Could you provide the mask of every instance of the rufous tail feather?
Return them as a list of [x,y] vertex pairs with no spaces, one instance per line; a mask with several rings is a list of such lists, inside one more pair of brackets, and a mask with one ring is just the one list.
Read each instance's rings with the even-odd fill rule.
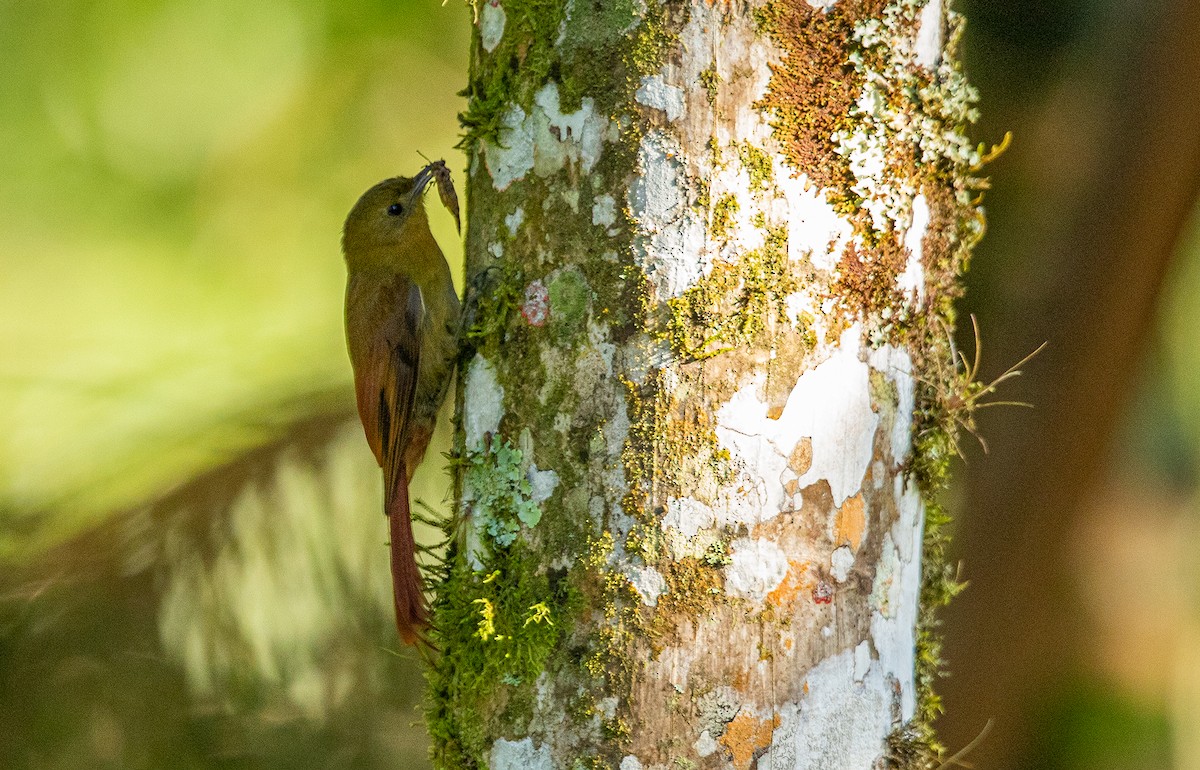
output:
[[420,642],[420,634],[428,625],[427,613],[416,558],[406,474],[401,469],[395,488],[390,495],[386,512],[389,520],[390,538],[390,554],[396,624],[400,637],[408,644],[415,645]]

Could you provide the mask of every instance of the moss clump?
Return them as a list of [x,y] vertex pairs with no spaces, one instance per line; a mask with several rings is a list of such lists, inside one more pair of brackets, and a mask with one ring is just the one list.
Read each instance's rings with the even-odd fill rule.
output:
[[680,623],[706,614],[716,602],[724,601],[723,595],[724,577],[720,567],[696,558],[685,558],[662,562],[667,590],[659,597],[649,630],[653,639],[675,632]]
[[739,159],[748,172],[750,179],[750,186],[752,190],[769,190],[774,182],[773,168],[771,158],[766,152],[749,142],[743,142],[736,145],[737,152]]
[[547,287],[551,311],[550,320],[551,326],[561,343],[573,341],[584,329],[591,298],[591,291],[587,281],[581,271],[575,268],[567,268],[557,272]]
[[802,277],[787,254],[787,233],[784,227],[770,229],[764,247],[746,252],[734,260],[715,265],[711,272],[678,297],[668,301],[669,317],[667,335],[675,352],[685,361],[702,360],[731,350],[738,346],[766,346],[770,341],[762,337],[771,325],[789,323],[786,308],[786,297],[798,290]]
[[826,9],[815,8],[808,3],[789,0],[774,0],[754,13],[760,29],[786,52],[783,61],[773,67],[767,93],[756,106],[770,111],[775,135],[790,163],[819,187],[840,190],[847,190],[853,181],[848,162],[838,154],[832,136],[850,126],[850,109],[861,92],[863,77],[852,62],[854,26],[860,21],[882,11],[884,0],[843,0]]
[[698,77],[699,83],[706,93],[706,98],[710,106],[715,106],[716,100],[721,79],[719,75],[716,71],[715,67],[709,67],[701,72]]
[[504,33],[496,48],[490,53],[484,51],[477,31],[472,51],[471,79],[461,95],[467,97],[467,109],[458,116],[465,133],[459,146],[469,150],[479,141],[499,142],[503,112],[513,103],[528,108],[536,91],[546,80],[558,58],[554,45],[567,5],[559,0],[508,0],[503,5],[506,16]]
[[495,360],[500,349],[505,343],[510,322],[523,300],[523,279],[519,270],[494,268],[485,271],[478,276],[473,285],[468,288],[465,306],[463,329],[461,335],[463,360],[476,351],[490,360]]
[[893,236],[889,235],[881,240],[876,249],[866,250],[853,241],[848,243],[838,264],[836,273],[830,292],[853,318],[879,321],[882,314],[889,318],[906,312],[905,297],[897,285],[897,278],[906,266],[909,251]]
[[726,193],[718,199],[713,209],[709,231],[713,240],[718,241],[727,240],[734,223],[734,218],[740,209],[740,205],[734,195]]
[[534,685],[552,655],[559,651],[559,640],[570,632],[579,602],[578,593],[565,581],[555,579],[539,566],[539,560],[527,545],[519,540],[489,553],[482,570],[471,570],[461,552],[452,553],[433,610],[433,640],[436,648],[454,653],[435,658],[427,672],[430,694],[426,715],[435,765],[444,768],[486,768],[496,717],[516,730],[527,728],[536,698]]

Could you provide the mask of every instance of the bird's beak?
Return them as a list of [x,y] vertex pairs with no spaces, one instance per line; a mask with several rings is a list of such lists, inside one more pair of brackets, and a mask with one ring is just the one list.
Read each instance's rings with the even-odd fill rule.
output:
[[412,191],[410,192],[409,201],[410,206],[419,201],[426,188],[435,178],[435,168],[438,164],[436,162],[429,164],[420,170],[414,178]]

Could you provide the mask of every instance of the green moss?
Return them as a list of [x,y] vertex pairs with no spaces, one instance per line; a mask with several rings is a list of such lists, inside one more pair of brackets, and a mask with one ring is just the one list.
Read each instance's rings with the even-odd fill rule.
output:
[[764,151],[749,142],[741,142],[736,145],[738,157],[750,176],[750,186],[752,190],[768,190],[773,186],[774,180],[771,156]]
[[716,71],[715,67],[709,67],[701,72],[698,77],[701,87],[705,90],[707,100],[710,106],[714,106],[717,98],[719,86],[721,79]]
[[548,286],[551,326],[562,342],[571,341],[585,329],[587,313],[591,298],[591,290],[585,277],[577,268],[569,267],[558,272]]
[[594,4],[594,13],[571,13],[562,29],[562,47],[566,52],[578,49],[595,49],[622,39],[639,23],[640,4],[632,0],[606,0],[606,2]]
[[703,278],[681,295],[668,301],[669,317],[666,334],[675,352],[685,361],[703,360],[744,345],[761,347],[769,342],[762,337],[771,325],[791,324],[786,311],[786,297],[798,290],[803,277],[787,254],[787,233],[784,227],[770,229],[764,247],[746,252],[732,261],[718,264]]
[[510,322],[523,301],[523,279],[519,270],[495,268],[478,275],[467,294],[462,336],[464,357],[476,351],[492,361],[505,342]]
[[432,740],[435,765],[445,768],[485,768],[493,738],[489,732],[497,715],[510,725],[528,725],[535,701],[534,683],[565,634],[569,634],[579,601],[578,592],[564,581],[552,581],[533,552],[521,540],[488,553],[482,570],[471,570],[461,552],[451,553],[443,585],[433,606],[433,641],[444,654],[435,658],[427,673],[431,697],[425,717]]
[[625,61],[635,80],[631,85],[635,88],[640,85],[640,79],[661,69],[666,53],[678,39],[678,30],[687,21],[686,16],[668,20],[668,7],[665,3],[648,0],[643,15],[643,21],[629,51]]
[[718,199],[713,209],[709,232],[713,240],[720,241],[726,240],[733,225],[734,219],[741,206],[734,195],[726,193]]
[[467,87],[460,95],[467,97],[467,109],[458,117],[465,132],[459,146],[470,150],[480,141],[499,142],[501,121],[505,110],[513,103],[528,109],[536,91],[547,79],[558,57],[554,49],[554,43],[565,14],[566,4],[560,0],[506,0],[504,7],[506,18],[504,33],[497,47],[490,53],[484,51],[477,31],[472,51],[471,77]]

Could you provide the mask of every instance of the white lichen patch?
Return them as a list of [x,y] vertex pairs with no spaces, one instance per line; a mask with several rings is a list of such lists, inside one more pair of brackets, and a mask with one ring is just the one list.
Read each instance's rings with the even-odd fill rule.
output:
[[856,650],[847,649],[820,662],[807,675],[805,696],[798,702],[788,702],[777,710],[778,724],[772,737],[772,745],[758,761],[759,768],[819,768],[823,770],[858,770],[874,767],[885,751],[885,741],[892,728],[891,712],[892,694],[885,678],[873,665],[864,673],[857,664]]
[[483,155],[495,189],[504,191],[515,181],[522,179],[534,166],[534,147],[533,126],[524,110],[519,106],[514,104],[507,109],[502,117],[498,143],[485,142],[483,146]]
[[637,757],[633,755],[627,755],[623,757],[619,766],[619,770],[643,770],[643,765]]
[[780,480],[796,442],[806,436],[812,440],[812,461],[808,470],[796,480],[800,489],[823,479],[829,483],[837,507],[859,490],[872,458],[872,444],[880,416],[872,409],[868,365],[859,359],[861,327],[854,325],[843,334],[840,347],[826,361],[801,376],[789,396],[781,414],[773,419],[759,394],[765,377],[761,374],[740,390],[718,411],[716,432],[721,445],[740,461],[756,492],[762,518],[770,518],[785,509],[786,495]]
[[870,670],[872,664],[871,649],[871,645],[869,641],[865,640],[855,647],[854,654],[854,673],[853,677],[855,682],[862,683]]
[[629,188],[629,206],[638,227],[634,247],[642,267],[655,287],[660,300],[679,296],[706,272],[704,253],[705,223],[687,204],[685,193],[687,182],[684,165],[678,158],[685,157],[673,139],[660,131],[649,131],[641,140],[639,150],[639,173]]
[[[897,401],[895,405],[895,416],[891,427],[890,446],[893,460],[898,463],[903,461],[908,454],[912,443],[912,428],[915,408],[916,392],[916,380],[913,372],[911,355],[906,349],[887,344],[871,351],[867,359],[871,368],[883,374],[893,382],[897,392]],[[884,478],[881,473],[878,478]]]
[[918,194],[912,202],[910,223],[904,238],[904,245],[909,254],[904,271],[897,278],[897,288],[907,296],[914,299],[918,307],[924,304],[926,295],[925,274],[923,260],[923,240],[928,228],[930,213],[924,194]]
[[464,389],[464,431],[467,450],[477,450],[483,448],[485,435],[497,432],[504,410],[504,389],[498,382],[495,370],[491,363],[477,353],[468,366]]
[[534,100],[538,109],[534,110],[535,132],[535,170],[541,176],[547,176],[560,170],[568,161],[579,164],[583,173],[590,173],[600,155],[609,130],[609,121],[607,117],[597,114],[591,97],[582,98],[579,110],[565,114],[561,109],[557,83],[549,82],[535,94]]
[[519,741],[511,741],[501,738],[495,741],[491,749],[489,767],[493,770],[555,770],[550,747],[545,745],[536,748],[531,738],[527,737]]
[[668,499],[666,512],[661,521],[663,529],[676,529],[684,538],[693,538],[701,529],[712,527],[716,522],[716,512],[709,506],[692,498],[672,498]]
[[549,499],[559,485],[559,474],[553,470],[539,470],[536,465],[532,464],[525,475],[530,484],[530,497],[532,501],[539,504]]
[[606,193],[597,196],[594,201],[592,212],[592,223],[597,226],[607,228],[613,225],[616,221],[616,203],[614,197]]
[[845,582],[854,563],[855,557],[853,550],[848,546],[840,546],[834,550],[830,557],[830,566],[831,574],[838,583]]
[[717,751],[719,747],[716,741],[708,730],[703,730],[698,738],[693,744],[693,748],[701,758],[709,756]]
[[890,532],[884,534],[884,539],[880,558],[876,565],[876,572],[869,600],[870,605],[875,612],[885,617],[890,617],[894,614],[892,609],[894,601],[898,598],[896,578],[896,571],[898,559],[893,539]]
[[642,82],[634,97],[639,103],[664,112],[669,121],[674,121],[683,115],[685,107],[685,93],[683,89],[676,86],[666,84],[661,75],[651,75],[643,78]]
[[916,44],[916,53],[917,61],[920,65],[929,69],[934,69],[941,59],[944,42],[943,37],[944,24],[943,19],[943,10],[941,0],[929,0],[921,10],[918,22],[919,26]]
[[809,185],[804,177],[793,177],[782,159],[776,158],[780,166],[775,175],[778,189],[783,194],[787,213],[782,219],[788,223],[788,257],[796,262],[807,258],[817,270],[832,271],[837,265],[845,244],[852,236],[852,225],[838,214],[826,200],[824,191]]
[[915,675],[915,636],[921,581],[921,536],[924,509],[917,489],[898,476],[895,480],[895,492],[900,515],[884,538],[883,549],[870,601],[872,607],[871,632],[874,645],[879,654],[880,667],[885,675],[899,683],[901,719],[908,720],[914,715],[916,704]]
[[729,517],[719,516],[714,508],[693,498],[672,498],[668,499],[666,510],[660,521],[668,549],[673,559],[691,557],[700,558],[706,555],[708,549],[716,544],[720,537],[714,527]]
[[593,317],[589,317],[587,324],[588,354],[598,357],[603,364],[605,377],[613,377],[613,363],[617,348],[616,344],[611,342],[608,327],[600,323]]
[[505,216],[504,221],[510,235],[515,236],[518,232],[521,225],[524,221],[525,215],[524,208],[518,205],[515,210],[509,214]]
[[660,595],[666,591],[666,581],[661,573],[650,567],[636,567],[629,570],[628,575],[630,582],[646,605],[655,606]]
[[490,53],[497,47],[502,38],[506,22],[506,14],[500,2],[483,2],[479,18],[481,42],[484,50]]
[[730,562],[725,568],[726,588],[728,592],[761,603],[770,592],[776,589],[786,577],[789,566],[786,554],[776,543],[763,539],[743,539],[734,540],[731,546]]
[[569,164],[577,165],[583,173],[590,173],[602,152],[604,143],[615,137],[615,124],[595,111],[594,100],[589,97],[582,99],[580,109],[565,114],[561,109],[557,82],[548,82],[535,95],[532,111],[528,114],[517,105],[511,105],[502,118],[497,142],[485,142],[483,146],[485,161],[496,190],[503,190],[532,171],[543,177],[552,175]]

